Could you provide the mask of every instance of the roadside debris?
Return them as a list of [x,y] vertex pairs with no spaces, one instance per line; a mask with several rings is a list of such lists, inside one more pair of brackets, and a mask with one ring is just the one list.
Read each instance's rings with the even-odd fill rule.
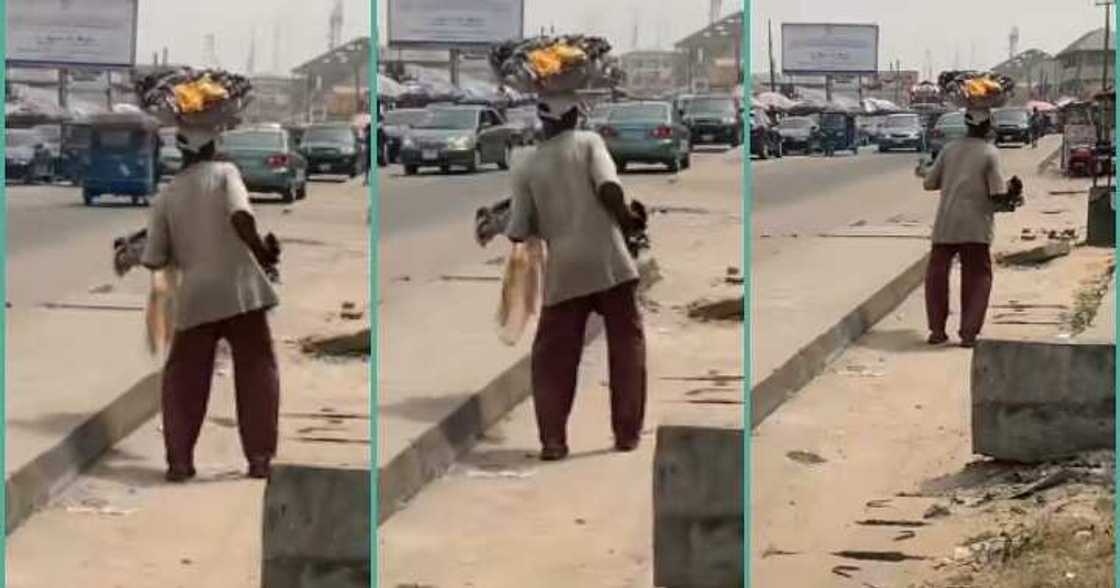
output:
[[364,312],[358,309],[356,303],[347,301],[342,303],[341,308],[340,317],[345,320],[359,320],[364,317]]
[[794,552],[782,550],[777,548],[773,546],[768,546],[764,551],[761,558],[766,559],[771,557],[784,556],[790,556],[799,555],[799,552]]
[[1070,328],[1071,334],[1076,335],[1085,331],[1093,322],[1104,298],[1111,286],[1115,267],[1114,262],[1109,264],[1105,272],[1090,281],[1076,293],[1073,311],[1069,317]]
[[847,578],[852,578],[851,573],[859,571],[862,569],[856,566],[844,565],[837,565],[832,568],[831,572],[835,575],[841,576]]
[[928,523],[922,521],[902,520],[893,520],[869,519],[868,520],[858,521],[857,520],[856,525],[867,526],[879,526],[902,527],[914,528],[927,526]]
[[871,561],[895,563],[899,563],[907,561],[923,561],[930,558],[922,556],[915,556],[896,551],[842,551],[832,553],[833,556],[862,561]]
[[940,504],[934,504],[923,514],[923,518],[928,519],[939,518],[948,516],[952,513],[949,508]]
[[92,288],[88,291],[92,294],[105,294],[110,293],[114,291],[114,287],[110,284],[104,284]]
[[826,463],[828,460],[813,452],[803,451],[799,450],[787,452],[787,458],[795,462],[805,465],[818,465]]
[[303,353],[320,356],[332,356],[355,357],[368,356],[371,351],[371,331],[368,327],[355,333],[342,335],[305,337],[299,341]]
[[711,321],[740,321],[744,319],[745,305],[743,296],[736,297],[713,301],[701,299],[688,305],[687,312],[689,318],[706,322]]
[[1020,251],[1002,254],[997,257],[997,262],[1004,266],[1034,266],[1048,262],[1056,258],[1069,255],[1073,248],[1068,240],[1049,241],[1046,244]]

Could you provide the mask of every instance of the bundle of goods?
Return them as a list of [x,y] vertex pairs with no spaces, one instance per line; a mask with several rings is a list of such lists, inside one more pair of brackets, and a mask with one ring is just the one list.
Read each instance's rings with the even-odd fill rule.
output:
[[246,77],[221,70],[210,69],[200,70],[185,67],[180,69],[158,72],[142,77],[135,84],[141,107],[159,118],[166,124],[184,127],[221,128],[232,126],[238,115],[247,105],[251,98],[252,85]]
[[1023,195],[1023,183],[1017,176],[1013,176],[1007,183],[1007,188],[1006,193],[999,195],[993,195],[992,198],[996,212],[1013,212],[1025,203]]
[[623,79],[622,71],[608,55],[611,50],[609,42],[599,37],[576,35],[567,35],[558,37],[544,36],[523,40],[510,41],[493,47],[488,58],[491,66],[500,83],[524,93],[545,95],[570,93],[596,85],[615,86]]
[[[476,212],[475,225],[475,237],[478,244],[484,247],[499,234],[504,234],[509,223],[511,200],[507,198],[502,200],[491,206],[479,208]],[[630,210],[641,222],[642,228],[637,230],[624,232],[627,247],[631,256],[636,259],[641,252],[650,248],[650,241],[645,227],[648,220],[648,214],[644,205],[635,199],[630,202]]]
[[1004,106],[1013,94],[1015,86],[1014,80],[1007,76],[992,72],[958,71],[946,71],[939,76],[939,84],[946,98],[961,107],[973,109],[990,108],[998,108]]
[[[147,229],[142,229],[113,240],[113,267],[118,278],[124,276],[135,267],[141,264],[142,256],[147,243]],[[265,247],[279,256],[281,250],[279,241],[273,233],[268,233],[264,239]],[[263,268],[270,281],[278,283],[280,279],[278,268],[274,266],[269,266]]]

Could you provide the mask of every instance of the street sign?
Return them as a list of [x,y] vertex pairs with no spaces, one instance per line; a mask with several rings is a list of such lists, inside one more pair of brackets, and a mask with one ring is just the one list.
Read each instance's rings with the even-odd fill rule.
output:
[[784,73],[797,75],[860,74],[875,74],[879,72],[878,59],[879,30],[878,25],[782,23],[782,69]]
[[6,0],[7,21],[6,58],[7,66],[60,68],[79,67],[108,68],[127,68],[135,65],[137,29],[138,0]]
[[458,0],[451,2],[444,0],[388,0],[388,34],[390,47],[420,47],[438,49],[455,49],[489,46],[502,41],[524,38],[524,0]]

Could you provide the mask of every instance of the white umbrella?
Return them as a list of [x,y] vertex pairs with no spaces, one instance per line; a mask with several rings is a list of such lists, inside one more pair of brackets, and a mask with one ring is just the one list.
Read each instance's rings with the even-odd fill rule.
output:
[[405,93],[406,91],[405,87],[391,78],[383,74],[379,74],[378,79],[378,86],[377,90],[379,95],[391,97],[396,97]]
[[763,92],[754,98],[759,104],[766,108],[775,108],[779,110],[787,110],[792,107],[795,103],[787,97],[777,92]]

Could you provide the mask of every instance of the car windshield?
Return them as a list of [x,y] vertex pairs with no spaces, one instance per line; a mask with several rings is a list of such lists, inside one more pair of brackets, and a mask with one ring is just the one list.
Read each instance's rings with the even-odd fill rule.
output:
[[669,116],[669,106],[662,104],[631,104],[629,105],[618,105],[611,109],[608,115],[608,121],[613,123],[640,122],[650,121],[663,122],[667,120]]
[[282,150],[284,146],[283,137],[281,133],[273,131],[239,131],[241,132],[230,133],[224,136],[222,140],[223,147],[237,149],[243,149]]
[[424,129],[449,130],[472,130],[477,128],[478,122],[478,111],[471,109],[439,109],[432,111],[430,117],[416,126],[415,128]]
[[35,131],[7,129],[6,134],[6,143],[11,146],[18,147],[32,147],[43,140]]
[[430,115],[429,111],[421,110],[401,110],[397,111],[390,111],[384,115],[384,124],[391,126],[414,126],[426,120]]
[[590,111],[589,118],[593,120],[604,120],[608,117],[610,110],[610,106],[597,106]]
[[806,129],[811,127],[813,123],[809,118],[787,118],[782,120],[779,126],[784,129]]
[[846,128],[846,118],[841,115],[825,115],[821,117],[821,126],[826,128],[833,129]]
[[307,129],[303,136],[303,142],[339,143],[344,144],[350,144],[354,142],[354,136],[353,131],[346,127],[314,127]]
[[1024,123],[1028,121],[1028,111],[1015,109],[1017,110],[1001,110],[995,111],[994,116],[997,123],[1010,124]]
[[513,110],[508,112],[508,119],[512,121],[533,122],[538,118],[538,116],[535,110],[529,110],[526,109],[522,110]]
[[133,145],[134,136],[137,134],[130,130],[120,129],[105,129],[97,132],[97,140],[99,145],[104,148],[127,148]]
[[914,128],[919,126],[919,118],[915,115],[904,115],[902,116],[892,116],[887,118],[885,125],[890,128]]
[[723,98],[698,98],[689,100],[685,106],[685,111],[690,114],[706,114],[729,115],[734,114],[736,110],[733,99]]
[[951,126],[955,127],[964,126],[964,113],[951,113],[943,116],[939,119],[936,126],[942,128]]

